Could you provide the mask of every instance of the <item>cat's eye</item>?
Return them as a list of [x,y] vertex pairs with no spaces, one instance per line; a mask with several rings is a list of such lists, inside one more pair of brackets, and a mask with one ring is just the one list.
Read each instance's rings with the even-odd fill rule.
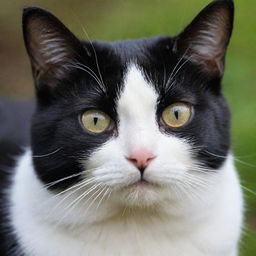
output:
[[88,110],[84,112],[81,117],[81,121],[85,129],[91,132],[99,134],[105,131],[109,128],[111,124],[111,120],[109,116],[105,113],[99,110]]
[[181,103],[176,103],[171,105],[164,109],[163,113],[162,114],[162,119],[167,126],[173,127],[175,128],[183,126],[187,123],[188,123],[190,119],[192,114],[192,110],[190,105],[185,103],[183,103],[179,102]]

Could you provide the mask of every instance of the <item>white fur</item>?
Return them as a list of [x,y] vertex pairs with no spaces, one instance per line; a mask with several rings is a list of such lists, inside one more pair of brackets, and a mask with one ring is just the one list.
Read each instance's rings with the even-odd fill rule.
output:
[[[192,41],[191,40],[190,46],[189,46],[194,53],[193,57],[198,58],[210,59],[214,59],[218,57],[223,56],[225,44],[224,45],[225,40],[226,28],[221,25],[221,21],[217,19],[215,22],[209,22],[205,21],[202,26],[202,29],[198,30],[196,35]],[[189,58],[192,59],[194,58]]]
[[[57,196],[45,188],[35,174],[31,161],[31,154],[29,150],[21,159],[17,167],[17,173],[13,182],[11,197],[12,206],[11,217],[14,227],[27,255],[32,256],[103,256],[128,255],[141,256],[184,256],[235,256],[242,222],[242,196],[237,176],[235,171],[231,154],[229,155],[221,169],[214,172],[203,172],[202,168],[191,156],[191,141],[182,140],[173,136],[168,136],[160,131],[156,121],[155,114],[158,95],[136,66],[131,65],[127,72],[124,89],[118,101],[118,112],[120,123],[118,128],[119,134],[93,153],[86,163],[88,167],[86,179],[89,183],[82,188],[76,187]],[[156,157],[145,171],[145,179],[154,185],[145,186],[136,184],[140,177],[139,171],[126,158],[136,147],[142,147],[152,152]],[[86,196],[80,196],[89,191]],[[86,160],[81,159],[81,164]]]
[[44,56],[45,64],[55,64],[61,62],[63,62],[63,60],[67,60],[70,58],[70,54],[67,50],[68,46],[63,38],[59,38],[59,35],[55,32],[49,32],[42,35],[41,36],[41,43],[40,53]]

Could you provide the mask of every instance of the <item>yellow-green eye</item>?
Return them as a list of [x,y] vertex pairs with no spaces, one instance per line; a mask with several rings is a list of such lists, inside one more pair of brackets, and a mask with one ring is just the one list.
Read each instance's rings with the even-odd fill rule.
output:
[[84,127],[89,131],[95,133],[101,133],[108,129],[111,123],[111,120],[109,116],[103,112],[99,110],[88,110],[83,113],[81,120]]
[[189,104],[181,103],[176,103],[171,105],[166,108],[165,109],[162,114],[162,118],[166,125],[170,126],[171,127],[180,127],[186,124],[190,119],[192,112],[191,107]]

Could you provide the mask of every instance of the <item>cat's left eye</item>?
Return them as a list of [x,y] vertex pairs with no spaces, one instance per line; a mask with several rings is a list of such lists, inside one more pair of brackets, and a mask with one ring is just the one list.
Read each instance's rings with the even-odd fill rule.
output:
[[85,129],[89,131],[97,134],[101,133],[105,131],[110,127],[111,123],[111,119],[107,114],[100,110],[88,110],[84,112],[81,117],[81,121]]
[[167,126],[177,128],[177,127],[181,127],[188,123],[190,121],[192,113],[192,110],[191,105],[185,103],[179,102],[181,103],[176,103],[171,105],[164,109],[163,113],[162,114],[162,119]]

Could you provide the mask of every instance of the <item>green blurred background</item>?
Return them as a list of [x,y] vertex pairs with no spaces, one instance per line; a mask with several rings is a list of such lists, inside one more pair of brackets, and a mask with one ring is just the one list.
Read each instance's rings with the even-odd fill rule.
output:
[[[21,30],[21,15],[22,7],[30,5],[41,6],[51,11],[57,16],[77,35],[81,38],[86,38],[82,27],[85,28],[91,39],[106,40],[115,40],[144,37],[162,34],[175,35],[211,0],[109,0],[32,0],[0,0],[0,95],[15,98],[31,98],[34,94],[29,62],[23,46]],[[241,256],[256,256],[256,99],[256,4],[255,0],[237,0],[234,32],[228,53],[224,81],[224,92],[230,104],[233,115],[232,130],[232,137],[233,149],[237,158],[236,162],[244,189],[246,201],[246,224],[244,230],[244,234],[241,244]]]

